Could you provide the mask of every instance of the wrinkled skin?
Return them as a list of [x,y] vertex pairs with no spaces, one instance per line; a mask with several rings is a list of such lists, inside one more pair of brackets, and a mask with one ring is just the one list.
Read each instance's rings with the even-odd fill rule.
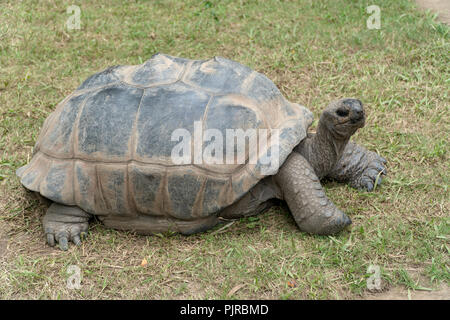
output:
[[[257,214],[269,208],[275,198],[286,202],[300,230],[313,234],[329,235],[339,232],[351,223],[350,218],[329,200],[319,182],[324,177],[349,184],[353,187],[370,191],[382,182],[382,176],[386,174],[385,159],[370,151],[349,141],[350,137],[365,124],[365,114],[361,101],[354,99],[341,99],[330,104],[322,113],[316,133],[312,133],[296,147],[275,176],[264,178],[242,198],[213,217],[198,221],[190,221],[189,225],[179,231],[186,234],[205,230],[212,227],[219,222],[218,218],[233,219]],[[58,242],[62,250],[67,250],[69,241],[79,245],[88,228],[88,221],[91,215],[76,207],[69,207],[53,203],[49,208],[43,222],[48,244],[53,246]],[[172,227],[163,221],[146,222],[143,218],[142,221],[121,221],[120,229],[128,229],[136,231],[136,227],[131,227],[137,223],[140,227],[139,233],[147,234],[161,232]],[[117,226],[111,223],[112,228]]]

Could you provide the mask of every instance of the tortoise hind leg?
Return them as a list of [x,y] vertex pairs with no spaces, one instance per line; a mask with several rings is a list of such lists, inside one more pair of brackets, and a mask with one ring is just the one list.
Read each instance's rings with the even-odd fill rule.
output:
[[273,182],[272,177],[268,177],[262,180],[246,193],[241,199],[222,210],[219,214],[219,216],[225,219],[238,219],[259,214],[267,210],[274,205],[276,205],[281,197],[281,193],[277,185]]
[[55,203],[52,203],[48,209],[43,219],[43,226],[47,239],[47,243],[51,246],[55,246],[55,241],[59,243],[60,248],[65,251],[68,250],[68,244],[69,240],[77,245],[81,245],[81,237],[83,234],[87,234],[89,222],[88,222],[91,217],[92,216],[76,206],[67,206]]

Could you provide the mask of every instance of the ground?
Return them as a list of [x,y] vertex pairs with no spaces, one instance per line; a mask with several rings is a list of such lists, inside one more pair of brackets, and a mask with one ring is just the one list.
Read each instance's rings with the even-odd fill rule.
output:
[[416,0],[417,4],[424,9],[429,10],[433,12],[438,15],[437,19],[447,24],[450,24],[450,1],[446,0]]
[[[273,0],[209,1],[79,1],[81,29],[68,30],[66,21],[77,12],[67,10],[73,1],[49,1],[2,1],[0,5],[0,299],[177,299],[181,298],[300,299],[421,298],[449,298],[449,128],[449,29],[429,12],[418,9],[414,2],[405,0],[373,1],[380,9],[380,29],[367,29],[368,1],[277,1]],[[177,235],[142,236],[111,230],[94,221],[87,241],[64,252],[47,246],[40,222],[47,207],[22,188],[14,172],[28,161],[43,122],[59,102],[89,76],[112,65],[141,63],[157,52],[203,60],[217,54],[240,62],[270,77],[289,100],[308,106],[317,118],[329,101],[343,97],[356,97],[362,100],[368,113],[366,125],[353,139],[387,158],[389,175],[372,194],[331,182],[324,183],[329,197],[353,219],[353,226],[335,236],[312,236],[299,232],[292,218],[284,208],[276,207],[260,216],[235,222],[226,228],[188,237]],[[380,267],[380,289],[369,290],[367,284],[373,275],[367,270],[371,265]],[[72,289],[66,282],[75,278],[68,271],[73,265],[79,268],[81,279],[79,289]]]

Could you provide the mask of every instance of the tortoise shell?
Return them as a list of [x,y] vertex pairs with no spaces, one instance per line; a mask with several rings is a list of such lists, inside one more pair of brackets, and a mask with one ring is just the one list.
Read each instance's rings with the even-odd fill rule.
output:
[[[19,169],[17,173],[25,187],[55,202],[67,205],[75,205],[90,213],[101,216],[112,215],[129,216],[148,215],[169,217],[184,220],[191,220],[210,216],[238,200],[265,176],[275,174],[292,150],[305,136],[312,119],[312,113],[303,106],[288,102],[273,83],[265,76],[231,60],[219,57],[208,60],[191,60],[157,54],[143,64],[135,66],[119,66],[111,67],[90,77],[58,105],[45,121],[33,152],[33,157],[29,164]],[[279,152],[278,166],[262,173],[263,162],[249,163],[250,150],[246,150],[245,163],[221,164],[190,163],[174,164],[171,158],[172,149],[180,142],[172,139],[172,132],[181,127],[193,134],[195,121],[202,125],[202,130],[217,129],[226,137],[226,129],[266,129],[269,135],[279,128],[279,142],[270,141],[264,149],[268,152],[277,146]]]

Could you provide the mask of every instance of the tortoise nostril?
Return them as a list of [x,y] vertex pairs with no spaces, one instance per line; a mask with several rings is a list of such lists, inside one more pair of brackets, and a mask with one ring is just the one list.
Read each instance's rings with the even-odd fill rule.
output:
[[365,118],[364,112],[363,109],[355,109],[353,110],[352,111],[352,115],[350,117],[351,122],[354,123],[358,123],[364,120]]
[[351,117],[355,119],[359,119],[364,117],[364,110],[363,105],[361,101],[357,99],[345,99],[343,102],[343,104],[347,106],[351,111]]

